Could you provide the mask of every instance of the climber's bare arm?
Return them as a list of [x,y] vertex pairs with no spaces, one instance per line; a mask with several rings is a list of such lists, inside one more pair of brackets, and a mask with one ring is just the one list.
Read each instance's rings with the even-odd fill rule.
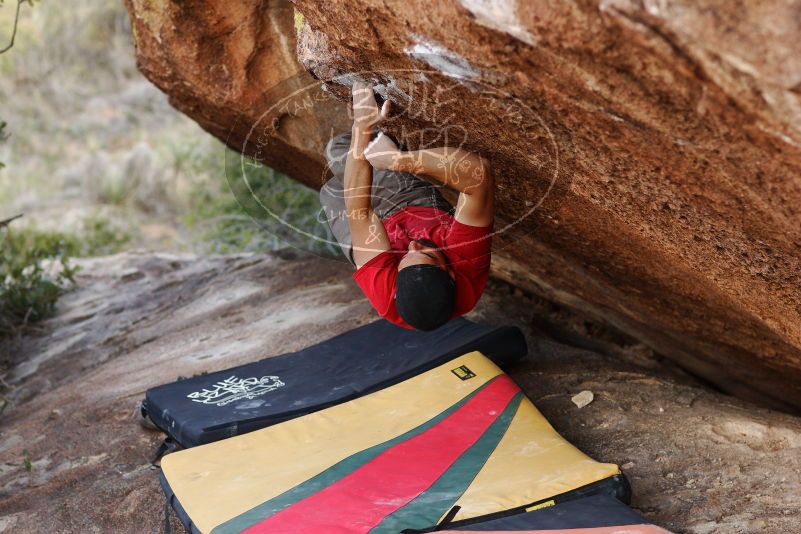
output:
[[465,225],[484,227],[492,224],[494,216],[494,185],[491,169],[487,161],[476,154],[460,148],[443,147],[415,151],[401,152],[391,167],[396,170],[429,176],[449,187],[460,192],[456,212],[456,219]]
[[371,190],[372,186],[372,167],[363,155],[363,151],[370,139],[370,131],[365,131],[353,124],[351,147],[346,160],[344,177],[345,191],[345,203],[352,240],[354,262],[358,269],[382,252],[390,249],[389,240],[382,222],[372,208]]
[[344,175],[345,195],[345,203],[353,246],[353,258],[358,269],[381,253],[391,248],[384,226],[372,208],[371,192],[372,188],[372,167],[364,155],[364,150],[369,143],[373,127],[387,116],[389,109],[387,105],[379,112],[372,90],[369,85],[357,82],[352,89],[354,122],[353,124],[351,146],[347,156]]

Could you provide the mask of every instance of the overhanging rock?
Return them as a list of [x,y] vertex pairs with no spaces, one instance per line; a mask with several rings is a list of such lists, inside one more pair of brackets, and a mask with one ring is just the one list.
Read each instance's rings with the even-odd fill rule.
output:
[[411,0],[297,0],[294,6],[285,2],[160,1],[129,0],[140,69],[171,97],[171,103],[218,137],[309,185],[319,186],[325,174],[322,149],[330,133],[348,128],[346,107],[339,100],[318,98],[312,108],[276,106],[301,93],[320,94],[295,54],[331,93],[343,100],[353,79],[372,80],[400,113],[388,126],[412,147],[447,137],[491,158],[499,187],[495,272],[517,284],[594,315],[640,339],[726,391],[788,409],[801,409],[801,55],[798,50],[801,2],[770,0],[745,6],[713,0],[697,2],[637,2],[622,0],[535,3],[495,0],[434,3]]

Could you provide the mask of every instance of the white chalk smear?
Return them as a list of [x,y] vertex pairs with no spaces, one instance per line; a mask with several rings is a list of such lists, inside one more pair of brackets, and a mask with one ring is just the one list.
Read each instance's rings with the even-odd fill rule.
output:
[[533,47],[536,43],[536,39],[520,22],[517,12],[517,0],[460,0],[460,4],[474,15],[477,23],[483,26],[506,33]]
[[425,39],[417,35],[413,35],[414,45],[405,49],[405,53],[427,64],[432,68],[451,78],[471,80],[480,78],[480,72],[470,65],[468,61],[457,54],[436,43]]

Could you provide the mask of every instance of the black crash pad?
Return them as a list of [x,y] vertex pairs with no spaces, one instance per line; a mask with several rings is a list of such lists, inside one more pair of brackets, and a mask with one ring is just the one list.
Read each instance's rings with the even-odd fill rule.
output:
[[350,400],[400,382],[468,352],[480,351],[502,368],[527,354],[525,338],[517,327],[488,327],[459,317],[433,332],[408,330],[383,320],[376,321],[299,351],[267,358],[260,361],[159,386],[147,391],[142,407],[147,417],[183,447],[192,447],[256,430]]

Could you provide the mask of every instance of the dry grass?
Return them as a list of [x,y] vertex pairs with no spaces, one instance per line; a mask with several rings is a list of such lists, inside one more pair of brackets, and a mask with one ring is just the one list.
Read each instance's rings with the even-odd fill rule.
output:
[[[129,246],[153,249],[188,249],[199,241],[186,223],[197,190],[224,191],[224,150],[222,145],[168,105],[166,98],[136,70],[127,14],[120,0],[63,0],[57,4],[39,2],[33,7],[23,5],[15,48],[0,57],[0,120],[7,121],[10,137],[0,147],[0,160],[7,165],[0,172],[0,219],[22,212],[27,216],[16,224],[80,233],[101,218],[116,231],[130,235]],[[0,43],[10,29],[14,2],[0,7]]]
[[[127,236],[124,247],[163,250],[231,251],[272,249],[290,244],[325,253],[335,252],[335,248],[269,223],[255,224],[252,219],[261,214],[245,211],[233,198],[226,179],[225,147],[167,104],[167,98],[136,70],[128,16],[120,0],[64,0],[57,5],[46,2],[23,6],[16,43],[11,51],[0,56],[0,119],[8,122],[9,139],[0,145],[0,160],[7,166],[0,170],[0,220],[23,211],[26,215],[17,225],[84,235],[100,221],[113,233]],[[276,173],[262,172],[261,201],[312,234],[326,238],[327,228],[316,220],[316,194]],[[10,28],[14,3],[0,7],[0,43]]]

